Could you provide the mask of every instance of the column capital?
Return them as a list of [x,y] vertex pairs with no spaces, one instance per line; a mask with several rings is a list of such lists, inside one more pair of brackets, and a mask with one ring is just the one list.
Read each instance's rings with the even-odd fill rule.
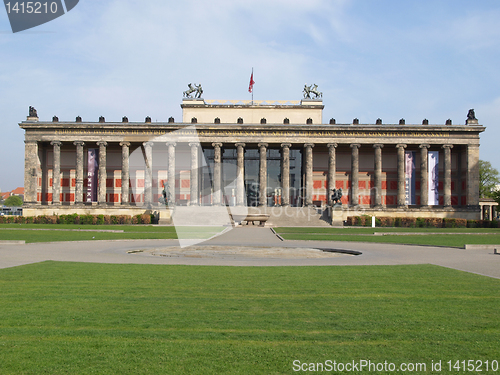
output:
[[305,142],[304,147],[309,148],[313,148],[315,145],[312,143],[306,143]]
[[441,146],[443,147],[441,148],[446,149],[447,148],[452,149],[453,147],[453,145],[446,144]]
[[220,147],[218,148],[223,147],[223,143],[219,142],[214,142],[213,144],[212,142],[212,147]]
[[173,141],[169,141],[165,143],[167,144],[165,145],[169,146],[173,146],[175,147],[177,143],[178,142]]
[[290,143],[282,143],[281,146],[283,148],[288,148],[292,147],[292,144]]
[[397,143],[396,148],[402,148],[404,149],[408,146],[406,144],[398,144]]
[[191,148],[198,147],[200,146],[200,143],[198,142],[190,142],[189,145]]
[[54,146],[59,146],[59,148],[62,144],[62,142],[60,141],[51,141],[50,144]]
[[149,141],[145,142],[143,142],[143,146],[146,147],[153,147],[154,143]]
[[356,148],[356,149],[361,147],[361,144],[354,143],[356,144],[350,144],[350,147],[354,149]]
[[429,147],[430,149],[430,145],[428,144],[423,144],[419,145],[419,148],[423,149],[424,148],[428,149]]
[[258,143],[258,147],[260,148],[264,148],[262,147],[266,148],[268,147],[268,143]]
[[247,145],[245,143],[237,142],[239,143],[235,143],[236,148],[237,147],[241,147],[243,148]]
[[82,148],[85,144],[85,142],[81,141],[75,141],[72,143],[76,146],[82,146]]
[[335,148],[334,149],[338,147],[338,144],[336,143],[328,143],[327,146],[329,149]]
[[98,141],[95,143],[99,146],[107,147],[105,146],[107,146],[107,142],[105,141]]
[[380,149],[384,147],[384,144],[373,144],[373,148],[380,148]]
[[125,146],[129,147],[131,143],[129,142],[120,142],[119,145],[123,147],[124,146]]

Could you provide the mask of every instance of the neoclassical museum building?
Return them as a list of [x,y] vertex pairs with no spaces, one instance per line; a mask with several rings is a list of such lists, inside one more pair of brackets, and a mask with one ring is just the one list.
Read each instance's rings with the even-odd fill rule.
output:
[[[370,124],[361,124],[356,118],[350,124],[337,124],[334,118],[323,122],[323,103],[320,98],[295,101],[220,101],[189,97],[182,100],[183,121],[152,122],[150,116],[141,122],[131,122],[125,117],[119,122],[108,122],[103,116],[96,122],[85,121],[78,117],[73,121],[60,121],[55,115],[51,121],[40,121],[35,109],[30,107],[30,116],[19,125],[25,132],[25,216],[75,213],[84,214],[135,214],[154,211],[165,207],[164,195],[170,206],[245,206],[277,215],[306,209],[315,211],[320,221],[323,212],[335,212],[337,221],[357,213],[378,216],[444,217],[479,219],[479,134],[484,131],[471,109],[462,124],[454,124],[449,120],[442,124],[430,124],[426,119],[420,124],[406,124],[403,118],[396,124],[385,124],[380,118]],[[332,194],[341,190],[342,196],[332,211]]]

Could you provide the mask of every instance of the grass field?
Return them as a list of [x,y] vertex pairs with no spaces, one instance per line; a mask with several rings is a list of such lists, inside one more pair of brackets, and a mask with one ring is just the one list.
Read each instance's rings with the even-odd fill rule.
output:
[[[457,247],[463,248],[465,244],[500,244],[500,228],[350,228],[314,228],[316,227],[292,228],[281,227],[274,230],[286,240],[308,240],[331,241],[345,241],[410,244],[440,246]],[[374,233],[396,233],[393,235],[373,236]],[[422,233],[418,235],[411,235],[411,233]]]
[[[35,242],[72,241],[104,240],[127,239],[174,239],[178,238],[175,227],[171,226],[126,225],[77,225],[69,224],[65,225],[57,224],[53,225],[49,224],[2,224],[0,227],[0,240],[24,240],[28,243]],[[225,229],[221,227],[210,227],[181,227],[183,237],[195,239],[200,238],[208,238]],[[124,231],[117,234],[116,231]]]
[[429,265],[407,266],[331,267],[215,267],[94,264],[46,262],[0,270],[0,374],[7,374],[289,374],[294,373],[292,362],[350,362],[365,359],[374,362],[426,362],[428,374],[432,362],[466,360],[500,360],[498,345],[500,337],[500,280]]

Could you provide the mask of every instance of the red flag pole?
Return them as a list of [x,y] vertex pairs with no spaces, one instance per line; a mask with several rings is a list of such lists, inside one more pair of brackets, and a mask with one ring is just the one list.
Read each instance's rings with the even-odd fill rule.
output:
[[252,95],[252,100],[251,105],[253,105],[253,88],[255,81],[253,79],[253,68],[252,66],[252,70],[249,86],[249,91]]

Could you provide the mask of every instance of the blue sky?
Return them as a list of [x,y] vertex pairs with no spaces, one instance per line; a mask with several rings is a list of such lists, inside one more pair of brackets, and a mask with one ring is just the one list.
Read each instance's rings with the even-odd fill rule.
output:
[[481,158],[500,170],[498,150],[500,107],[500,2],[483,0],[478,2],[462,1],[261,0],[246,1],[224,0],[201,1],[129,0],[80,0],[79,4],[69,13],[47,24],[23,32],[12,34],[5,10],[0,10],[0,124],[2,144],[0,151],[0,190],[7,191],[23,185],[24,153],[24,134],[17,124],[26,119],[29,105],[35,106],[42,121],[50,121],[55,114],[63,121],[82,116],[84,121],[97,121],[102,114],[109,121],[120,121],[124,115],[132,121],[143,121],[147,115],[155,121],[167,121],[171,115],[180,121],[182,93],[190,82],[202,83],[205,99],[251,99],[247,89],[252,66],[254,71],[256,100],[300,100],[304,84],[317,83],[323,92],[324,122],[333,117],[340,123],[350,123],[355,117],[362,123],[374,123],[379,116],[386,123],[397,123],[401,117],[408,123],[420,123],[426,117],[431,123],[444,124],[449,117],[455,125],[464,123],[469,109],[474,107],[478,120],[488,128],[481,138]]

